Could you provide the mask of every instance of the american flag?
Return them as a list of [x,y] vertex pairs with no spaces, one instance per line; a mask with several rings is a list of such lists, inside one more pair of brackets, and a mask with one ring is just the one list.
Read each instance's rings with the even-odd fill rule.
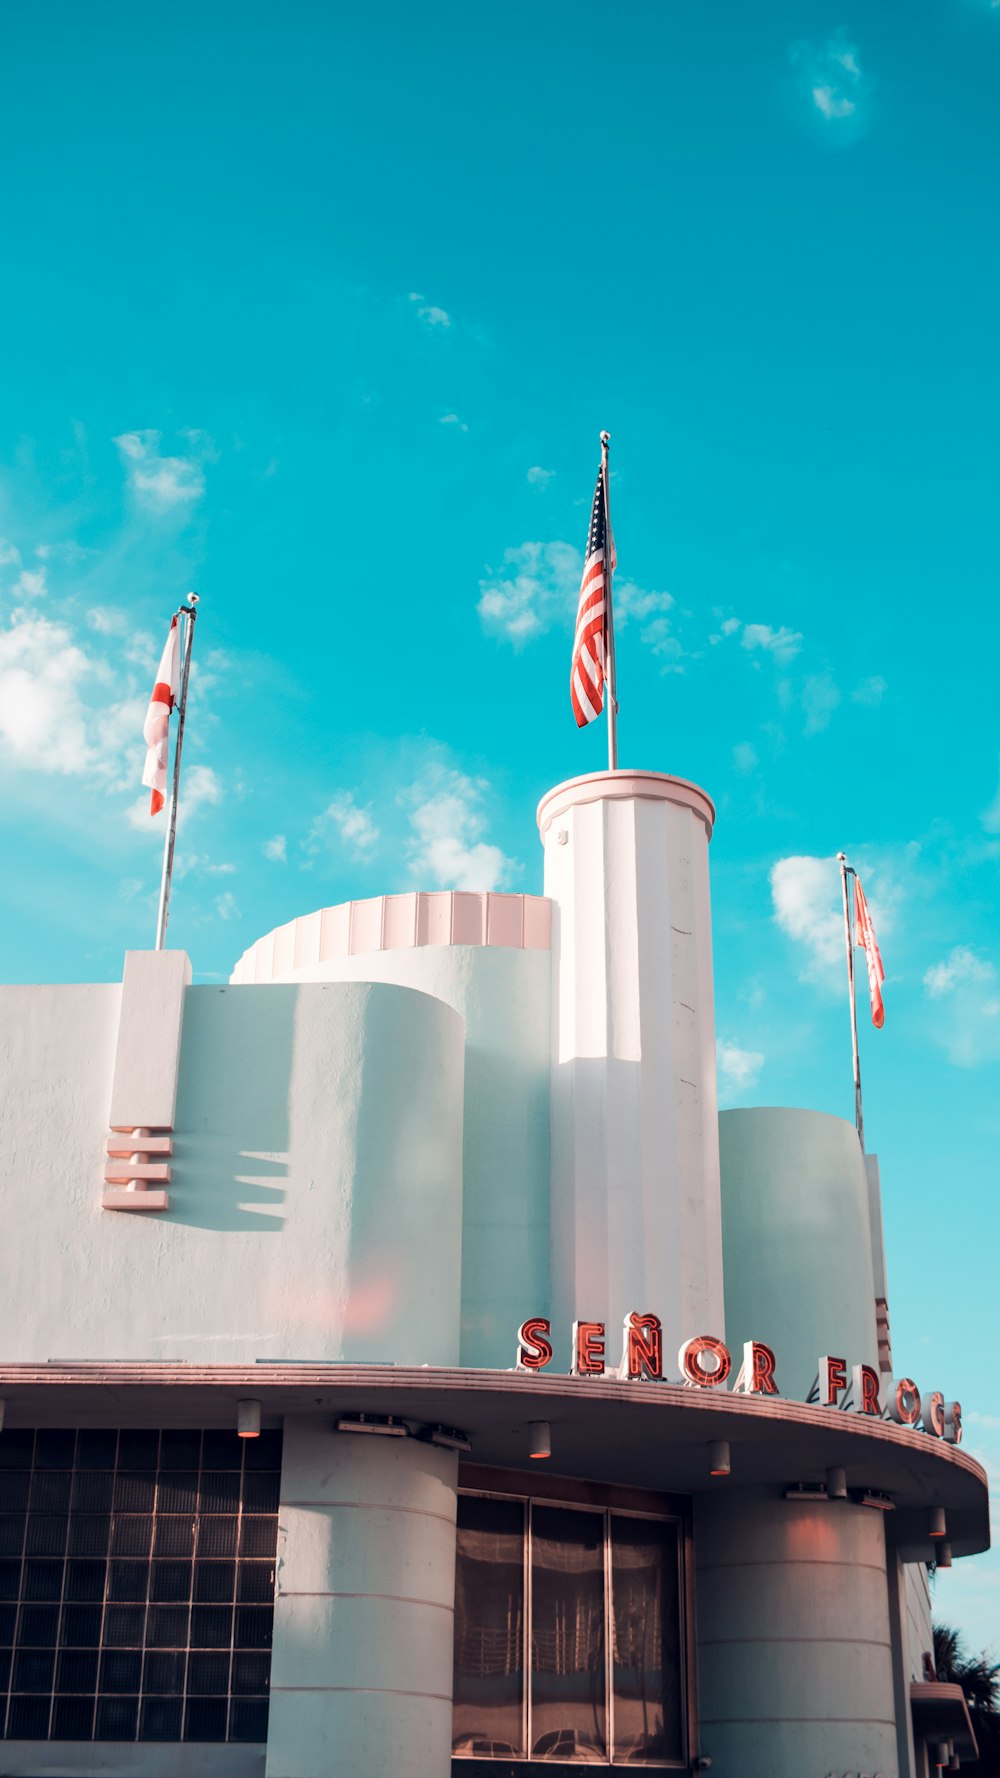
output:
[[868,972],[872,1022],[876,1028],[882,1028],[884,1021],[884,1010],[881,987],[886,977],[866,898],[859,879],[855,872],[855,917],[856,925],[855,944],[865,950]]
[[583,727],[600,715],[604,707],[608,604],[610,596],[610,577],[616,565],[615,545],[607,513],[605,482],[606,467],[603,463],[598,473],[579,599],[571,671],[571,702],[578,727]]

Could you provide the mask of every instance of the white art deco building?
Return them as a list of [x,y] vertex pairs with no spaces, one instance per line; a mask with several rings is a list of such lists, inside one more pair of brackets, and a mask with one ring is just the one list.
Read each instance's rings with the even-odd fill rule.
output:
[[0,1773],[90,1778],[517,1778],[621,1766],[731,1778],[922,1778],[975,1750],[961,1692],[932,1678],[926,1564],[974,1554],[989,1545],[985,1475],[964,1449],[947,1379],[913,1378],[890,1352],[878,1167],[847,1121],[806,1110],[717,1111],[708,856],[715,810],[697,786],[658,773],[615,771],[563,783],[541,802],[544,896],[439,892],[391,895],[309,913],[257,941],[224,986],[193,986],[185,953],[129,953],[121,983],[0,989],[4,1289],[0,1298]]

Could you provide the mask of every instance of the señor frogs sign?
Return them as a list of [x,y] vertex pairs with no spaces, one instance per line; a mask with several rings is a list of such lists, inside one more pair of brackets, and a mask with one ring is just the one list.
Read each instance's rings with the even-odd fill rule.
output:
[[[854,1364],[849,1371],[846,1358],[825,1354],[818,1359],[817,1377],[808,1402],[892,1420],[903,1426],[918,1427],[957,1446],[962,1439],[962,1412],[960,1402],[946,1402],[940,1391],[922,1392],[911,1378],[885,1379],[869,1364]],[[573,1323],[573,1376],[585,1377],[616,1376],[623,1379],[665,1381],[662,1326],[658,1316],[631,1311],[624,1319],[621,1359],[617,1364],[608,1365],[605,1323],[579,1320]],[[683,1342],[677,1355],[678,1381],[687,1387],[729,1390],[759,1396],[780,1395],[774,1351],[763,1342],[752,1340],[743,1345],[741,1365],[730,1383],[734,1357],[723,1341],[711,1335],[698,1335]],[[551,1320],[538,1316],[526,1319],[518,1329],[517,1369],[539,1373],[552,1362]]]

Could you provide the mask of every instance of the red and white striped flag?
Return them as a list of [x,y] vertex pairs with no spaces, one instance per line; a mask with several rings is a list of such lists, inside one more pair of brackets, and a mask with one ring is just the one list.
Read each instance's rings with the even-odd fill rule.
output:
[[600,715],[604,707],[610,577],[616,565],[615,545],[607,510],[605,483],[605,467],[602,463],[597,480],[578,607],[571,671],[571,702],[578,727],[583,727]]
[[147,749],[141,783],[151,789],[151,815],[156,815],[164,807],[166,791],[169,742],[169,718],[178,698],[180,645],[178,619],[176,614],[172,620],[143,726],[143,734]]
[[881,990],[885,977],[885,973],[868,906],[860,880],[855,872],[855,919],[856,923],[855,944],[865,950],[867,962],[872,1022],[876,1028],[882,1028],[884,1021],[884,1009]]

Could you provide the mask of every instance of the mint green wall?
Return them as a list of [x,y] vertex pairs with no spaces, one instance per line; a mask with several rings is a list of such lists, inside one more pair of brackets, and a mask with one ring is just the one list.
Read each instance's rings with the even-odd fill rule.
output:
[[719,1121],[727,1343],[737,1356],[747,1338],[767,1342],[776,1352],[780,1394],[804,1401],[815,1375],[820,1354],[844,1356],[849,1366],[862,1362],[878,1366],[867,1178],[854,1125],[828,1114],[803,1110],[761,1108],[722,1112]]
[[549,1314],[549,1202],[550,954],[546,951],[524,951],[512,948],[435,945],[364,953],[330,960],[298,972],[302,979],[393,981],[434,995],[461,1015],[466,1029],[461,1364],[505,1369],[513,1363],[517,1328],[528,1314]]
[[5,1289],[0,1295],[0,1349],[11,1362],[50,1358],[251,1361],[260,1356],[454,1365],[459,1354],[464,1032],[461,1019],[441,1002],[407,989],[365,984],[187,988],[168,1214],[102,1211],[101,1191],[120,990],[115,986],[0,989],[0,1118],[7,1137],[0,1155],[0,1188],[5,1209]]

